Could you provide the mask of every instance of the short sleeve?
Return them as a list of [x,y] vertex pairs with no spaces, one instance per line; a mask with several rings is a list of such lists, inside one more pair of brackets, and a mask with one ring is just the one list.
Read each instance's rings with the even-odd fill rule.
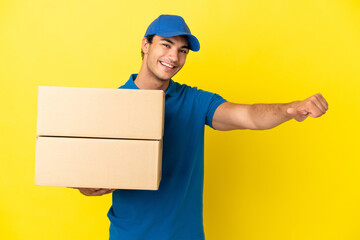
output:
[[212,93],[212,96],[209,103],[206,115],[206,121],[205,123],[212,128],[213,128],[212,123],[213,116],[218,106],[227,101],[219,95],[214,93]]
[[201,109],[201,111],[204,115],[205,124],[213,128],[212,123],[213,116],[218,106],[227,101],[219,95],[215,93],[210,92],[199,89],[197,89],[197,102],[199,106]]

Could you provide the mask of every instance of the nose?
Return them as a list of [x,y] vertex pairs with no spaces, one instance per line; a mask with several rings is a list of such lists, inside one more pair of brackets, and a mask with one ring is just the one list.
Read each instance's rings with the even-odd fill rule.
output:
[[179,54],[178,50],[174,47],[170,49],[169,52],[169,56],[168,54],[169,59],[175,63],[177,63],[179,58]]

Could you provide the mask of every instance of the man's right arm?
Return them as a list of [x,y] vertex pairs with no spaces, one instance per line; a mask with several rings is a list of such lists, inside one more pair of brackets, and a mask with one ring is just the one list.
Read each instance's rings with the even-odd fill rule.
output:
[[300,122],[306,119],[308,116],[313,117],[319,117],[326,113],[328,109],[328,104],[324,97],[320,94],[316,94],[302,101],[298,101],[282,104],[254,104],[250,105],[244,104],[238,104],[227,102],[220,105],[215,111],[212,122],[214,129],[226,131],[227,130],[245,129],[262,130],[269,129],[277,126],[282,123],[294,118],[296,120]]

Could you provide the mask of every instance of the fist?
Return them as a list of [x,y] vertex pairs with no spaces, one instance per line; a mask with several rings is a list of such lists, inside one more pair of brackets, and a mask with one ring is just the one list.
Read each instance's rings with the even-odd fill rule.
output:
[[315,118],[319,117],[326,113],[328,109],[328,104],[324,97],[319,93],[318,93],[302,101],[294,103],[294,105],[287,109],[287,113],[293,116],[294,119],[300,122],[305,120],[308,116]]

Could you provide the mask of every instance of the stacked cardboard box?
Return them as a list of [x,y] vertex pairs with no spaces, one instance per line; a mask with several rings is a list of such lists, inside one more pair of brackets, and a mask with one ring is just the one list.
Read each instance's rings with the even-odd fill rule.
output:
[[158,189],[161,178],[162,142],[164,122],[164,92],[160,90],[138,90],[58,87],[39,86],[38,99],[37,137],[36,146],[35,179],[35,185],[46,186],[81,187],[98,188],[135,189],[154,190]]

